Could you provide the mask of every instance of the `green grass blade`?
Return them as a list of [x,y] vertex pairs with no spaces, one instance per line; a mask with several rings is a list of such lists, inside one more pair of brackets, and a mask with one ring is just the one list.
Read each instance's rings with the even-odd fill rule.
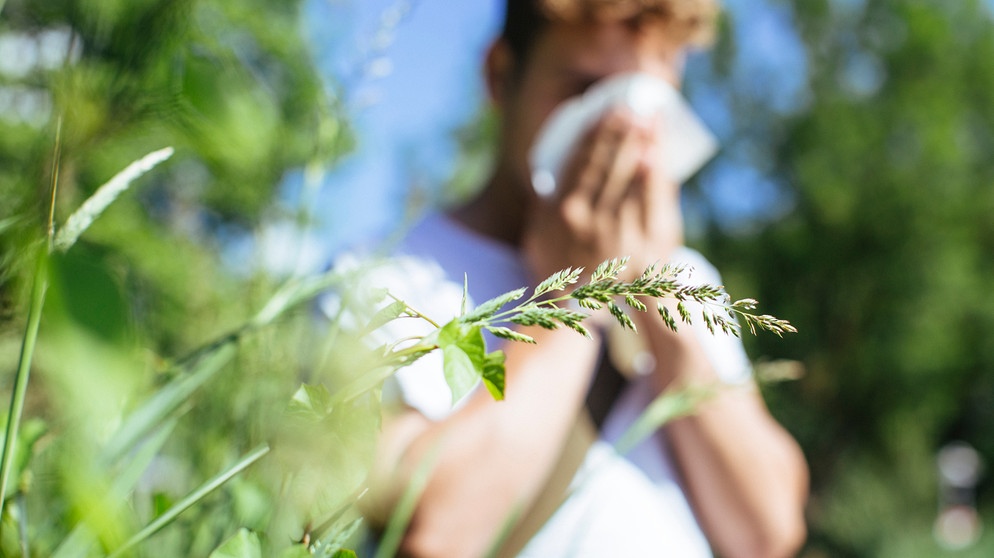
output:
[[695,413],[702,403],[715,396],[717,392],[717,388],[705,386],[693,386],[675,391],[665,391],[655,398],[645,410],[623,434],[615,445],[615,449],[619,454],[624,455],[630,451],[643,440],[668,422]]
[[53,249],[64,252],[73,246],[78,238],[109,205],[137,179],[160,163],[171,157],[174,151],[172,147],[168,147],[150,153],[129,165],[103,185],[71,215],[55,237]]
[[126,466],[115,474],[114,481],[112,487],[113,496],[123,498],[134,488],[172,433],[180,420],[175,417],[160,425],[150,436],[146,437],[141,445],[128,461]]
[[335,272],[328,272],[319,276],[292,278],[280,288],[250,322],[251,327],[261,327],[271,323],[285,312],[304,302],[310,301],[320,294],[341,281],[341,276]]
[[[112,486],[111,497],[122,498],[133,489],[142,475],[168,439],[179,420],[174,418],[161,425],[152,435],[148,437],[122,471],[115,476],[115,480]],[[79,523],[56,549],[50,558],[84,558],[89,554],[90,550],[96,542],[96,538],[85,524]]]
[[86,524],[78,524],[72,531],[67,538],[66,537],[50,557],[53,558],[86,558],[91,555],[91,550],[97,542],[97,538]]
[[484,556],[487,558],[498,558],[502,549],[509,539],[514,529],[517,525],[525,510],[523,505],[517,504],[514,508],[503,521],[499,530],[489,546],[488,550]]
[[232,478],[267,454],[271,449],[266,445],[262,445],[248,454],[232,466],[209,480],[173,506],[132,537],[123,545],[108,556],[108,558],[114,558],[121,555],[131,548],[147,539],[176,519],[180,514],[199,502],[212,492],[220,487]]
[[396,556],[401,540],[409,525],[414,513],[417,504],[429,481],[431,472],[440,454],[440,445],[426,455],[415,471],[390,517],[374,558],[391,558]]
[[0,458],[0,516],[2,518],[8,480],[13,464],[17,440],[30,374],[30,370],[37,338],[48,283],[47,278],[48,255],[47,248],[41,248],[33,282],[28,319],[23,339],[8,412],[6,436],[4,441],[3,452]]
[[232,342],[220,346],[195,362],[190,373],[183,376],[159,390],[146,402],[127,418],[104,449],[104,459],[107,464],[117,460],[148,432],[159,426],[166,417],[182,405],[192,394],[232,360],[236,352],[236,348]]
[[12,228],[18,221],[20,219],[16,216],[12,216],[14,217],[9,217],[4,219],[0,219],[0,234],[1,234],[8,229]]

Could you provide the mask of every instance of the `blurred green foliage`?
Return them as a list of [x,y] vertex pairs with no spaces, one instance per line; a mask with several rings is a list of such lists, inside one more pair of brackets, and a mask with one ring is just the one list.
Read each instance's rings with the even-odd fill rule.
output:
[[[767,390],[772,409],[802,443],[813,470],[809,556],[986,556],[994,553],[994,538],[989,534],[970,550],[954,553],[940,548],[930,534],[939,504],[935,453],[950,440],[964,440],[977,448],[990,466],[994,461],[994,303],[989,291],[994,272],[994,19],[990,5],[976,0],[939,1],[895,0],[852,2],[818,1],[778,4],[792,13],[806,50],[809,78],[804,107],[785,118],[761,107],[741,92],[730,91],[734,113],[742,117],[740,143],[770,146],[773,157],[753,162],[787,185],[796,203],[790,215],[754,229],[731,232],[714,223],[704,240],[705,251],[723,269],[730,291],[754,294],[772,314],[791,320],[801,333],[776,342],[759,336],[752,341],[752,354],[801,360],[808,370],[805,379]],[[994,523],[994,486],[989,475],[979,488],[978,503],[989,532]]]
[[[278,285],[251,261],[233,268],[223,262],[224,238],[249,234],[268,216],[274,194],[287,172],[305,167],[318,172],[350,148],[350,133],[334,97],[316,71],[300,28],[302,3],[229,0],[12,0],[1,4],[0,36],[17,56],[0,62],[0,209],[0,399],[7,400],[23,334],[37,243],[45,236],[53,172],[58,176],[55,222],[59,224],[112,175],[150,151],[173,145],[177,153],[120,197],[69,252],[52,257],[47,298],[19,444],[35,451],[19,454],[0,527],[0,556],[22,555],[21,544],[33,555],[102,556],[112,551],[215,475],[244,460],[261,443],[272,447],[268,456],[185,512],[152,539],[125,552],[137,556],[206,556],[228,539],[216,555],[259,546],[269,557],[308,534],[312,542],[326,540],[317,555],[332,555],[354,529],[356,489],[364,475],[379,417],[376,397],[360,397],[329,414],[307,419],[286,411],[294,391],[305,381],[332,386],[353,379],[363,354],[355,340],[316,329],[310,309],[278,308],[264,319],[248,322]],[[352,360],[327,358],[342,347],[345,342]],[[248,527],[262,538],[239,534]]]
[[[36,60],[17,71],[0,72],[0,85],[14,100],[0,121],[0,222],[5,225],[0,237],[7,270],[0,279],[0,298],[11,305],[11,269],[18,269],[16,255],[28,238],[37,237],[48,210],[48,189],[56,121],[62,118],[62,147],[57,216],[63,218],[108,177],[147,152],[170,145],[178,150],[171,163],[135,196],[127,197],[89,232],[103,268],[116,270],[118,286],[139,291],[127,295],[148,304],[142,316],[155,318],[150,328],[163,333],[156,348],[173,350],[203,336],[204,330],[183,323],[192,312],[225,310],[215,295],[225,292],[202,277],[224,282],[224,274],[215,272],[218,231],[245,231],[258,223],[286,171],[313,162],[326,163],[348,148],[350,139],[341,115],[315,70],[299,28],[300,2],[241,2],[218,0],[144,0],[140,2],[93,0],[34,2],[13,0],[4,5],[0,31],[23,46],[22,56]],[[78,260],[64,262],[67,274],[74,277]],[[172,254],[176,259],[143,257],[151,253]]]

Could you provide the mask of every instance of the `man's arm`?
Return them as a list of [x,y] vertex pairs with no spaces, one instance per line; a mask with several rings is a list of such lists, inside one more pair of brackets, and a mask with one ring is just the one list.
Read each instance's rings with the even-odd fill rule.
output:
[[[769,414],[755,386],[751,382],[744,386],[726,386],[712,399],[702,404],[695,414],[667,425],[665,438],[683,476],[683,481],[699,521],[713,546],[719,554],[728,558],[775,558],[795,555],[803,542],[806,532],[803,514],[808,488],[807,466],[797,443]],[[657,364],[654,379],[658,390],[673,386],[721,384],[707,356],[688,327],[675,334],[649,315],[639,323],[640,335],[648,336]]]
[[[732,390],[701,406],[698,413],[666,427],[673,455],[683,473],[686,489],[699,520],[713,546],[727,558],[787,556],[796,551],[805,534],[803,511],[807,490],[807,467],[797,444],[768,413],[758,393],[754,390]],[[683,241],[679,185],[671,181],[656,154],[659,139],[652,129],[623,112],[610,112],[582,142],[569,167],[555,210],[532,219],[533,232],[526,240],[526,253],[539,272],[551,272],[566,265],[595,265],[605,258],[630,255],[630,275],[637,275],[648,265],[668,258]],[[706,355],[690,331],[675,335],[655,316],[644,316],[639,325],[640,335],[647,337],[657,364],[657,389],[691,382],[711,384],[719,381]]]
[[384,426],[384,439],[371,482],[378,510],[391,510],[421,463],[431,459],[434,465],[403,542],[402,553],[409,556],[473,557],[482,556],[514,513],[525,511],[544,486],[580,409],[596,362],[599,344],[568,330],[531,332],[538,344],[511,343],[507,348],[505,401],[495,402],[485,390],[476,390],[466,404],[443,421],[430,422],[414,410]]

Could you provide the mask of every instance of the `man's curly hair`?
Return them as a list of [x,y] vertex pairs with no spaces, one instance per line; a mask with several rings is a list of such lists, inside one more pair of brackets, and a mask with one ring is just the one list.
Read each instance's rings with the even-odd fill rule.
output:
[[524,59],[541,31],[549,24],[555,22],[624,21],[639,24],[650,21],[661,23],[669,28],[677,39],[689,45],[705,45],[711,42],[714,34],[715,23],[720,10],[718,0],[506,0],[506,15],[502,36],[518,59]]

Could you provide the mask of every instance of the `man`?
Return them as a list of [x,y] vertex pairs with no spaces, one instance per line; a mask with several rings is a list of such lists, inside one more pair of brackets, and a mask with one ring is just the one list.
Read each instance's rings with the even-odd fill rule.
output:
[[[771,417],[749,379],[737,376],[743,367],[711,352],[742,353],[732,336],[709,342],[686,327],[675,335],[656,317],[636,312],[637,325],[655,364],[645,377],[607,392],[597,375],[604,335],[596,332],[593,342],[569,330],[529,331],[538,344],[507,343],[506,400],[496,403],[484,389],[474,391],[452,411],[445,406],[447,393],[438,378],[399,376],[406,410],[385,423],[382,446],[374,476],[374,492],[389,511],[423,462],[433,464],[400,549],[410,556],[473,557],[485,555],[510,519],[538,504],[561,464],[560,458],[586,401],[607,400],[607,416],[596,417],[606,440],[667,387],[726,382],[736,384],[700,406],[696,415],[675,421],[624,458],[606,451],[603,439],[590,447],[567,502],[560,504],[523,550],[524,556],[709,556],[709,548],[728,558],[789,556],[796,552],[804,538],[803,508],[807,490],[807,468],[797,445]],[[619,109],[607,114],[581,139],[550,198],[537,197],[531,184],[528,152],[541,125],[556,106],[606,77],[627,72],[645,72],[679,87],[684,49],[710,31],[715,10],[711,0],[509,0],[504,32],[486,58],[486,82],[501,120],[496,166],[480,197],[446,216],[434,216],[414,229],[399,251],[405,257],[434,262],[446,278],[461,283],[465,271],[475,301],[539,280],[562,268],[582,266],[589,270],[605,259],[629,255],[632,275],[657,261],[688,260],[707,271],[708,263],[683,246],[679,189],[652,154],[662,141],[654,127]]]

